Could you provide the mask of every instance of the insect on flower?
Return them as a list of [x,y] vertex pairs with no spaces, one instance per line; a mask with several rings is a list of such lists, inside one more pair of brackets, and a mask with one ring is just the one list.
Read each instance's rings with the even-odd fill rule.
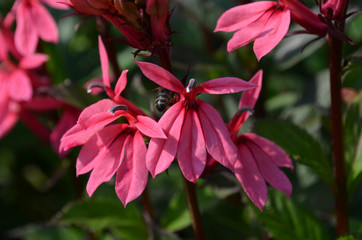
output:
[[177,102],[177,95],[176,93],[164,88],[160,88],[157,93],[154,103],[155,107],[159,112],[163,112],[164,111],[170,106]]

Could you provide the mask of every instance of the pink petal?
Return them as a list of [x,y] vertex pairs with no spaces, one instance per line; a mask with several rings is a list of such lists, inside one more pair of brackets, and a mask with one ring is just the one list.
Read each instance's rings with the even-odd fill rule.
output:
[[267,200],[267,187],[263,177],[260,172],[254,158],[253,154],[247,146],[243,144],[239,144],[237,147],[239,152],[239,157],[234,166],[234,171],[235,175],[242,185],[245,192],[254,204],[261,210],[262,210]]
[[26,101],[31,99],[33,92],[32,86],[31,85],[31,81],[27,74],[23,71],[19,69],[16,69],[9,77],[9,95],[13,100],[20,101]]
[[69,9],[69,6],[63,3],[61,3],[61,0],[40,0],[53,8],[59,9],[61,10],[65,10]]
[[204,137],[198,115],[194,109],[189,109],[186,114],[180,138],[179,146],[177,152],[177,157],[179,165],[183,174],[188,181],[196,183],[197,180],[202,173],[205,167],[207,154],[206,153],[206,148],[205,144]]
[[267,22],[266,26],[261,34],[255,41],[253,48],[258,60],[268,53],[283,39],[287,32],[289,28],[290,20],[290,13],[288,7],[284,7],[273,12],[273,13]]
[[126,124],[114,124],[116,125],[109,126],[101,130],[97,133],[92,136],[84,145],[81,150],[78,156],[77,163],[76,161],[77,176],[88,172],[98,165],[102,163],[103,160],[107,153],[109,147],[120,133],[125,130],[129,126]]
[[128,146],[130,141],[133,138],[129,135],[121,135],[115,138],[108,146],[105,146],[106,150],[102,158],[98,161],[90,175],[87,185],[86,189],[89,196],[92,196],[94,192],[98,187],[102,183],[110,181],[111,179],[117,171],[124,159],[124,154],[126,146]]
[[292,186],[289,180],[285,174],[278,167],[273,160],[266,152],[253,142],[249,140],[250,141],[246,141],[246,143],[255,158],[260,171],[265,180],[271,185],[288,196],[290,196],[292,191]]
[[262,32],[270,16],[273,12],[273,10],[269,10],[264,13],[258,20],[242,28],[234,34],[232,38],[229,41],[227,45],[227,49],[229,53],[241,47],[246,45],[257,38]]
[[7,55],[8,51],[6,41],[4,36],[1,30],[0,31],[0,60],[3,61],[7,59],[8,57],[8,53]]
[[157,138],[161,138],[165,139],[167,138],[162,129],[158,124],[158,123],[149,117],[147,116],[138,115],[137,118],[138,122],[135,123],[135,127],[143,134],[150,137]]
[[13,102],[8,98],[6,94],[0,86],[0,138],[1,138],[9,132],[16,123],[19,117],[20,106],[15,102]]
[[260,1],[257,2],[246,4],[232,8],[223,13],[221,17],[218,20],[217,25],[215,31],[221,31],[230,32],[238,30],[247,26],[253,22],[258,20],[266,11],[278,3],[271,1]]
[[19,64],[19,68],[20,67],[24,69],[31,69],[39,67],[49,59],[48,55],[44,54],[32,54],[34,55],[30,55],[26,56],[20,60]]
[[162,117],[159,121],[159,124],[162,128],[164,132],[168,139],[155,138],[151,138],[149,144],[148,151],[146,157],[146,162],[147,168],[151,173],[153,177],[162,172],[166,170],[170,165],[174,159],[178,148],[178,144],[184,119],[185,112],[184,105],[183,107],[184,102],[178,102],[166,111]]
[[[259,96],[260,90],[261,92],[262,82],[262,77],[263,71],[259,70],[252,78],[249,82],[258,85],[258,87],[250,90],[248,90],[243,93],[239,102],[239,109],[243,107],[248,106],[252,109],[253,109]],[[240,114],[236,113],[228,125],[229,129],[229,131],[236,134],[243,124],[248,118],[250,114],[249,111],[245,111]]]
[[108,124],[119,118],[123,111],[117,111],[114,115],[108,111],[111,107],[115,105],[112,101],[108,99],[104,99],[84,109],[79,118],[77,124],[67,131],[61,140],[60,150],[66,150],[75,146],[81,145],[88,141],[91,136],[98,131]]
[[285,152],[285,151],[273,142],[265,138],[263,138],[255,134],[251,133],[247,133],[242,135],[243,137],[248,139],[253,142],[257,145],[259,146],[259,148],[269,156],[277,166],[282,167],[286,167],[292,169],[294,168],[293,164],[291,160]]
[[253,83],[247,82],[241,79],[232,77],[223,77],[225,78],[220,78],[207,81],[201,84],[197,87],[197,92],[203,93],[216,94],[225,94],[234,93],[258,87],[254,84]]
[[32,1],[32,7],[30,7],[31,17],[32,22],[31,23],[33,24],[36,31],[40,38],[44,40],[44,41],[56,43],[58,42],[58,29],[56,24],[53,18],[43,5],[36,1]]
[[128,144],[126,151],[124,160],[121,165],[117,172],[116,183],[115,188],[117,195],[124,205],[125,207],[131,201],[137,198],[144,190],[146,186],[148,179],[148,171],[146,167],[146,155],[147,149],[143,139],[140,133],[136,132],[133,138],[133,141]]
[[127,82],[127,74],[128,70],[123,70],[125,71],[122,71],[121,75],[118,80],[115,87],[115,95],[120,95],[122,93],[126,86]]
[[37,32],[33,23],[33,21],[29,7],[25,6],[27,5],[25,1],[23,1],[18,7],[16,13],[16,20],[17,26],[15,32],[15,37],[14,39],[17,50],[24,55],[26,55],[34,53],[38,42],[38,37]]
[[235,162],[238,156],[237,151],[234,144],[231,139],[228,131],[225,124],[222,119],[218,112],[211,106],[205,102],[197,99],[199,114],[199,118],[200,118],[203,131],[205,138],[206,146],[209,153],[214,159],[223,165],[231,169],[232,169]]
[[178,93],[182,93],[185,89],[180,80],[179,80],[172,74],[168,71],[163,68],[151,63],[134,61],[138,65],[145,76],[157,84],[165,88]]
[[50,135],[50,141],[53,148],[59,155],[61,157],[65,157],[66,153],[66,151],[59,151],[60,141],[61,138],[64,134],[67,131],[76,123],[79,113],[79,112],[73,109],[66,109],[63,114],[62,116],[52,131]]
[[104,84],[109,88],[111,88],[110,82],[109,69],[109,65],[108,56],[105,47],[101,38],[101,36],[98,36],[99,53],[101,62],[102,73],[103,79]]

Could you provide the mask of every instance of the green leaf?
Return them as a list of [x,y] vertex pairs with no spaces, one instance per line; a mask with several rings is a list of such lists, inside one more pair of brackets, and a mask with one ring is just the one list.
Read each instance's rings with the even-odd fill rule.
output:
[[82,231],[73,227],[55,226],[51,226],[35,230],[29,230],[24,234],[24,238],[27,240],[50,240],[48,239],[57,240],[73,240],[84,239],[84,237]]
[[294,159],[301,163],[306,165],[319,176],[333,189],[335,189],[332,167],[325,153],[317,141],[305,131],[294,125],[284,122],[272,120],[262,120],[257,122],[256,128],[256,132],[261,136],[271,140],[281,147]]
[[269,196],[268,205],[264,208],[263,212],[259,214],[260,219],[271,233],[275,239],[282,240],[303,240],[307,239],[320,240],[331,239],[327,231],[323,226],[322,222],[311,212],[308,209],[289,198],[283,194],[275,190],[271,190]]
[[72,224],[86,227],[94,231],[112,227],[113,228],[117,228],[117,234],[128,240],[146,239],[147,237],[147,227],[142,216],[136,206],[132,203],[128,204],[125,209],[120,201],[107,199],[88,199],[84,201],[73,203],[67,206],[55,220],[57,223],[64,224]]

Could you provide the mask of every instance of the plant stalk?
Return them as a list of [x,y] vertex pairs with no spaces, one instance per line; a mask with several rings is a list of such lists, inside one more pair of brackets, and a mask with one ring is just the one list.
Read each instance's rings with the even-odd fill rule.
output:
[[194,231],[195,240],[204,240],[205,238],[202,224],[201,217],[198,205],[196,194],[196,184],[192,183],[185,179],[183,175],[182,176],[183,180],[184,188],[186,195],[187,204],[191,215],[193,231]]
[[343,44],[340,40],[331,35],[328,36],[329,50],[329,62],[331,98],[331,113],[332,135],[332,142],[334,166],[335,182],[336,180],[337,189],[334,195],[335,197],[335,203],[337,236],[340,236],[348,232],[348,199],[346,183],[346,171],[344,155],[344,141],[342,117],[341,83],[342,58]]

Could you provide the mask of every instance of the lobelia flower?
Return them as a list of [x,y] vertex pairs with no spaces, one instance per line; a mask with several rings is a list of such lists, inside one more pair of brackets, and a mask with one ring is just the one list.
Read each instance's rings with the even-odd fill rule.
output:
[[295,0],[280,0],[279,2],[269,1],[261,1],[234,7],[228,10],[222,14],[217,23],[215,31],[236,32],[230,40],[227,45],[228,52],[233,51],[254,41],[253,49],[258,61],[273,49],[285,36],[289,28],[291,18],[306,29],[308,32],[322,36],[326,35],[327,26],[319,20],[318,16],[301,3]]
[[15,45],[19,52],[25,55],[31,54],[35,52],[39,38],[47,42],[58,43],[58,31],[57,26],[52,16],[42,4],[45,3],[54,8],[61,9],[67,9],[68,7],[53,0],[16,0],[13,5],[11,10],[4,20],[4,24],[9,28],[16,18]]
[[202,173],[205,167],[207,156],[207,152],[217,161],[228,168],[232,169],[237,156],[237,151],[229,135],[226,127],[221,117],[215,109],[205,102],[195,98],[199,93],[220,94],[234,93],[257,87],[251,83],[246,82],[238,78],[228,77],[215,79],[205,82],[198,86],[195,86],[195,80],[191,79],[186,89],[181,82],[168,71],[152,63],[140,62],[135,61],[145,76],[162,87],[177,93],[180,95],[180,100],[167,110],[160,119],[159,123],[166,135],[168,139],[151,138],[146,157],[146,163],[148,169],[154,177],[168,168],[176,156],[181,170],[184,176],[188,181],[195,182]]
[[[84,145],[79,154],[76,165],[77,175],[84,174],[92,170],[87,185],[87,191],[90,197],[99,185],[104,182],[109,181],[116,172],[116,193],[124,205],[138,197],[144,191],[148,178],[148,171],[146,167],[146,155],[147,149],[142,135],[155,138],[166,138],[160,126],[150,117],[132,112],[127,112],[127,105],[119,105],[120,95],[126,85],[127,80],[126,76],[127,70],[124,70],[117,82],[114,91],[107,87],[106,90],[111,99],[104,99],[84,109],[80,115],[77,122],[62,138],[60,148],[64,150],[80,145]],[[99,37],[99,46],[102,65],[103,77],[105,85],[109,87],[109,79],[107,66],[108,62],[106,53],[103,44]],[[117,119],[124,118],[129,123],[112,123]],[[139,110],[136,112],[143,112]]]
[[267,187],[266,182],[288,196],[290,196],[292,190],[292,186],[289,180],[279,167],[293,168],[292,162],[285,152],[278,146],[269,140],[252,133],[247,133],[237,136],[239,130],[250,114],[247,110],[251,110],[254,107],[260,92],[262,83],[262,72],[261,70],[249,81],[258,85],[258,87],[243,93],[239,103],[239,110],[232,119],[228,125],[228,127],[231,137],[235,144],[239,153],[239,157],[235,163],[233,171],[235,175],[242,185],[245,192],[257,207],[262,210],[267,200]]

